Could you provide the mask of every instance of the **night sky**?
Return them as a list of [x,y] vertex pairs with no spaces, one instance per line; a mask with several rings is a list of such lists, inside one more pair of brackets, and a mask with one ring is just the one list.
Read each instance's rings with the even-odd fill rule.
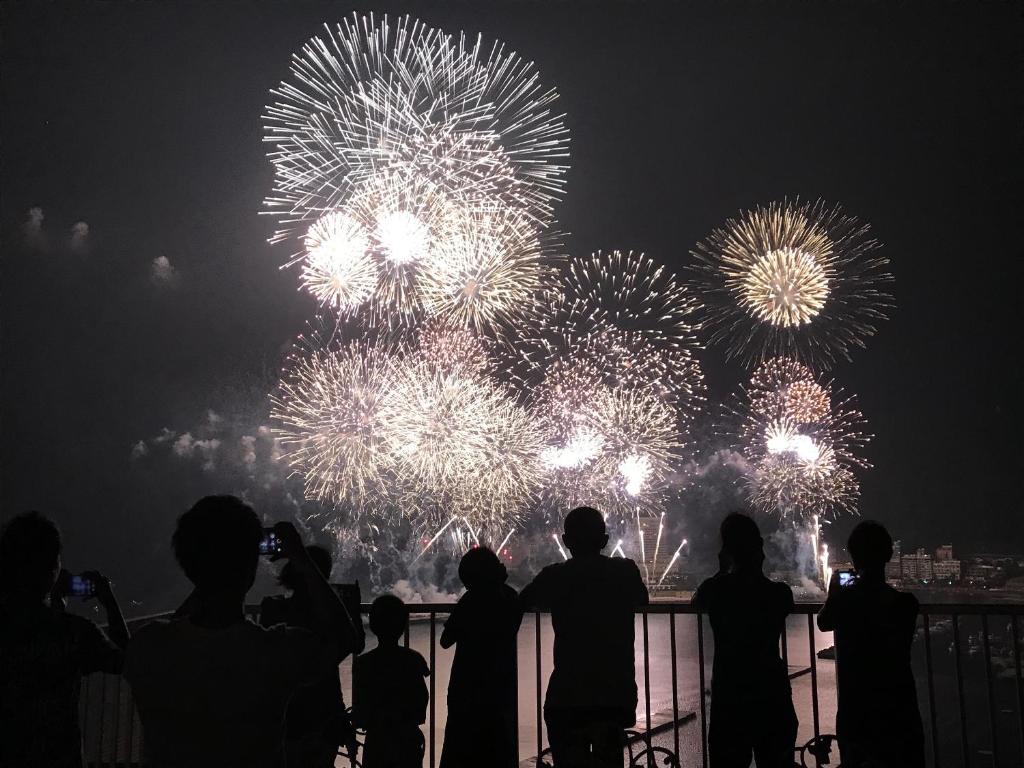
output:
[[[789,196],[834,201],[870,224],[892,262],[898,308],[862,352],[832,371],[838,383],[856,395],[876,437],[866,452],[876,468],[863,475],[861,514],[881,519],[910,546],[952,541],[960,551],[1023,551],[1020,333],[1021,187],[1024,25],[1016,3],[715,2],[677,4],[488,3],[354,6],[337,3],[4,3],[2,63],[2,482],[0,516],[35,507],[57,518],[65,532],[72,567],[96,565],[140,584],[164,571],[173,517],[219,481],[178,470],[138,472],[130,455],[135,442],[231,410],[244,392],[256,408],[287,346],[316,309],[313,300],[296,291],[297,274],[278,270],[289,250],[266,244],[273,222],[257,213],[272,184],[259,119],[270,89],[287,76],[289,55],[328,22],[357,10],[414,14],[433,26],[500,39],[538,66],[545,84],[558,88],[571,136],[571,171],[558,218],[573,256],[599,249],[636,249],[677,269],[687,265],[691,246],[739,209]],[[713,347],[702,356],[713,398],[722,399],[744,375]],[[25,228],[32,207],[43,209],[39,230]],[[72,241],[75,222],[87,222],[88,236]],[[174,273],[159,272],[162,255]],[[836,525],[837,543],[850,521]]]

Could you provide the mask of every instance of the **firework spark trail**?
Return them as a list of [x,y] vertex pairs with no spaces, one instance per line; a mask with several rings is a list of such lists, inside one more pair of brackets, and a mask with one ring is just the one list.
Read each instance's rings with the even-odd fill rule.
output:
[[645,573],[645,580],[648,584],[650,581],[650,575],[645,553],[645,545],[639,507],[636,511],[637,530],[641,559]]
[[557,534],[553,534],[553,538],[559,551],[562,556],[564,560],[568,560],[569,558],[564,549],[561,542],[559,535]]
[[413,563],[419,560],[441,536],[447,528],[457,521],[458,517],[452,516],[436,533],[426,544],[418,555],[414,558]]
[[505,537],[499,544],[495,550],[496,554],[500,554],[507,544],[515,531],[514,527],[509,530],[509,531]]
[[728,356],[752,364],[772,356],[789,356],[827,368],[838,359],[849,359],[852,350],[863,345],[894,305],[889,289],[893,277],[887,270],[888,259],[877,254],[878,243],[868,237],[869,226],[820,201],[813,203],[777,203],[747,211],[714,231],[692,251],[697,263],[691,268],[691,287],[705,304],[704,325],[711,343],[725,345]]
[[687,539],[683,539],[679,546],[673,555],[658,581],[656,586],[660,586],[671,569],[679,557],[683,546],[687,543]]
[[624,558],[625,554],[622,546],[623,544],[623,540],[619,539],[615,547],[612,552],[612,557],[617,553]]
[[665,514],[663,511],[660,517],[654,553],[652,560],[652,567],[656,567],[664,525],[664,520]]

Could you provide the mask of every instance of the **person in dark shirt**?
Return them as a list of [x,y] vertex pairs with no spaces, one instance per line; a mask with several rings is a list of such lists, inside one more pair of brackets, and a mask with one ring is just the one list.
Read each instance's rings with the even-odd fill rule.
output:
[[379,641],[375,649],[357,657],[354,662],[352,719],[356,726],[365,729],[363,768],[421,768],[424,752],[424,738],[419,726],[425,722],[428,699],[428,691],[424,680],[431,672],[420,653],[398,645],[408,623],[408,609],[401,599],[392,595],[383,595],[372,603],[369,618],[370,627]]
[[769,580],[763,574],[763,540],[755,521],[741,513],[731,513],[721,522],[720,572],[701,583],[693,599],[694,606],[709,617],[714,638],[709,755],[712,768],[746,768],[754,757],[758,768],[788,768],[792,766],[798,723],[793,705],[787,668],[780,656],[780,639],[785,629],[785,620],[794,607],[792,591],[786,584]]
[[550,609],[554,634],[554,664],[547,691],[544,709],[549,741],[557,768],[575,768],[579,766],[622,766],[625,741],[624,729],[636,723],[637,691],[634,660],[635,610],[648,604],[648,593],[636,563],[626,558],[609,558],[600,552],[609,542],[603,515],[593,508],[582,507],[572,510],[565,518],[562,540],[571,554],[570,560],[545,567],[519,596],[525,609]]
[[443,648],[456,647],[448,691],[448,714],[440,768],[478,768],[483,765],[495,768],[516,768],[516,710],[517,706],[516,639],[522,616],[516,592],[506,584],[507,570],[492,550],[478,546],[466,553],[459,563],[459,576],[467,591],[459,600],[445,624],[440,641]]
[[278,625],[265,630],[245,618],[245,597],[254,582],[263,530],[255,510],[234,496],[207,496],[179,518],[172,541],[176,559],[196,590],[176,619],[155,621],[136,632],[127,650],[124,673],[132,688],[144,732],[147,764],[155,768],[280,768],[283,762],[284,718],[288,702],[296,691],[337,672],[339,662],[355,647],[355,630],[348,612],[309,556],[294,525],[282,521],[273,526],[284,556],[293,566],[309,597],[312,631]]
[[885,581],[885,564],[892,558],[892,539],[884,527],[875,521],[863,521],[854,528],[848,540],[848,550],[857,571],[852,585],[839,586],[838,574],[834,574],[826,602],[817,619],[820,630],[835,632],[838,685],[837,733],[843,765],[852,768],[920,767],[925,765],[923,733],[910,657],[919,606],[915,596],[892,588]]
[[82,574],[96,586],[95,596],[107,614],[112,642],[92,621],[63,612],[63,599],[71,575],[61,571],[61,537],[56,525],[36,511],[13,517],[0,533],[0,767],[12,768],[81,768],[83,761],[79,721],[79,696],[82,677],[94,672],[120,673],[123,661],[123,649],[130,637],[108,580],[95,571]]
[[[298,690],[289,701],[285,718],[285,750],[286,766],[300,768],[329,768],[334,766],[340,746],[346,745],[352,755],[355,733],[345,708],[338,669],[329,671],[321,681]],[[259,619],[261,627],[269,627],[280,624],[314,631],[315,619],[309,593],[295,566],[289,561],[283,567],[278,578],[279,584],[290,592],[289,596],[274,596],[265,598],[261,603]],[[331,553],[323,547],[311,545],[305,548],[316,569],[325,579],[329,579],[332,567]],[[364,639],[361,621],[353,617],[357,638],[352,653],[362,652]]]

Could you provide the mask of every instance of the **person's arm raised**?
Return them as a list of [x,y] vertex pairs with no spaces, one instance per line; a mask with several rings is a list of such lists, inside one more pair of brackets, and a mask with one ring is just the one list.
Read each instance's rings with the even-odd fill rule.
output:
[[839,584],[839,575],[836,571],[832,576],[828,589],[828,595],[822,609],[817,616],[817,625],[820,631],[834,631],[836,626],[837,614],[837,604],[840,599],[840,591],[842,588]]
[[307,552],[296,528],[290,522],[279,522],[273,527],[281,544],[281,555],[292,563],[306,588],[318,633],[335,640],[340,652],[339,660],[349,655],[357,644],[357,635],[353,621],[343,603],[325,577],[319,571]]
[[121,610],[114,594],[109,580],[98,571],[87,571],[82,574],[94,582],[96,590],[96,599],[104,609],[107,617],[107,635],[114,644],[123,651],[130,641],[130,634]]

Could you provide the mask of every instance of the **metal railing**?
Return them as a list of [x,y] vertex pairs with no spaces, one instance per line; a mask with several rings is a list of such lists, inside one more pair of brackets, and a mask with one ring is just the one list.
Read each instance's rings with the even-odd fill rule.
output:
[[[914,653],[914,662],[930,764],[938,768],[1024,766],[1024,683],[1022,679],[1020,622],[1024,604],[922,604]],[[635,753],[645,768],[643,754],[672,753],[679,766],[708,766],[709,664],[713,654],[705,619],[689,603],[657,602],[637,613],[637,679],[640,700]],[[834,731],[835,695],[835,664],[817,656],[831,642],[830,633],[819,633],[814,622],[821,603],[799,603],[790,618],[779,649],[790,671],[794,700],[801,722],[800,743]],[[119,676],[96,674],[83,682],[81,720],[86,761],[91,766],[141,765],[142,733],[128,686]],[[519,701],[517,727],[522,765],[534,765],[547,748],[543,715],[544,688],[551,664],[551,620],[542,612],[527,613],[519,637]],[[445,703],[438,693],[445,690],[452,652],[439,649],[437,624],[451,611],[453,604],[415,604],[404,642],[424,654],[431,669],[424,766],[436,768],[443,731]],[[351,659],[340,668],[346,696],[350,701]],[[136,626],[156,617],[130,622]]]

